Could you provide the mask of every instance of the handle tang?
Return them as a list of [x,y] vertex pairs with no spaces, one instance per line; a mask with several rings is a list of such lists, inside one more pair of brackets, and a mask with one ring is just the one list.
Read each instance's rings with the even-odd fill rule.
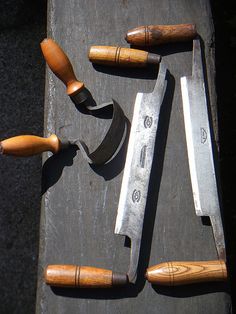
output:
[[114,65],[118,66],[137,67],[144,67],[149,64],[158,64],[161,60],[161,56],[156,54],[146,52],[146,51],[136,49],[126,48],[111,46],[91,46],[88,55],[89,60],[94,63],[104,65]]
[[69,96],[73,96],[80,92],[84,87],[84,83],[77,80],[71,63],[68,57],[57,43],[50,38],[45,38],[41,43],[41,49],[45,59],[48,65],[53,72],[67,87],[67,93]]
[[63,148],[66,148],[70,143],[62,143],[57,136],[54,134],[47,138],[31,135],[21,135],[6,139],[0,142],[0,151],[2,154],[23,157],[30,156],[42,153],[42,152],[51,151],[52,153],[56,153]]
[[143,46],[149,46],[156,45],[173,42],[178,42],[187,41],[191,40],[196,37],[197,33],[195,24],[179,24],[177,25],[157,25],[141,26],[128,31],[125,38],[127,42],[134,45]]
[[173,286],[190,284],[202,282],[223,281],[227,281],[227,271],[225,262],[222,260],[217,260],[213,261],[178,261],[162,263],[148,268],[145,275],[147,280],[151,283],[160,285]]
[[46,284],[52,286],[74,288],[110,288],[116,286],[120,286],[124,285],[128,283],[127,275],[125,274],[115,273],[110,270],[86,266],[66,265],[48,265],[45,271],[44,277]]

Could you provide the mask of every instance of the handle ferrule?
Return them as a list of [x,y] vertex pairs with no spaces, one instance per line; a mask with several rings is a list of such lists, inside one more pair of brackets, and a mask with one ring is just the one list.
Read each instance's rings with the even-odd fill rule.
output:
[[126,274],[115,273],[110,270],[92,267],[87,266],[65,265],[48,265],[45,271],[44,277],[46,284],[52,286],[74,288],[111,288],[111,287],[124,285],[128,282]]
[[145,51],[136,49],[126,48],[111,46],[91,46],[88,55],[89,60],[94,63],[104,65],[124,66],[127,67],[144,67],[149,64],[158,64],[161,60],[161,56],[156,54],[149,53]]
[[48,65],[54,74],[66,85],[67,89],[67,93],[69,96],[73,96],[80,92],[84,87],[84,83],[77,80],[71,63],[68,57],[58,44],[50,38],[45,38],[41,43],[41,49],[44,57]]
[[157,25],[141,26],[128,31],[125,38],[128,43],[139,46],[149,46],[156,45],[173,42],[178,42],[187,41],[191,40],[196,37],[197,33],[195,24],[179,24],[177,25]]
[[173,286],[190,284],[202,282],[221,281],[227,281],[227,271],[225,262],[222,260],[217,260],[215,261],[178,261],[162,263],[148,268],[145,275],[147,280],[151,283],[160,285]]

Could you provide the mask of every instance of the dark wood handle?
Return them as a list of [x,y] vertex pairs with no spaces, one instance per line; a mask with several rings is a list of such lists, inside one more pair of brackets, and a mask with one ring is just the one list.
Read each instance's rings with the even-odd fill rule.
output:
[[41,43],[41,49],[45,59],[48,65],[53,72],[67,87],[67,93],[69,96],[73,96],[80,92],[84,87],[84,83],[77,80],[76,76],[75,76],[73,68],[69,59],[61,48],[56,42],[49,38],[45,38]]
[[177,25],[157,25],[141,26],[128,31],[125,38],[128,43],[139,46],[146,46],[157,45],[172,42],[178,42],[187,41],[191,40],[196,37],[197,33],[195,24],[179,24]]
[[222,260],[217,260],[215,261],[178,261],[162,263],[148,268],[146,272],[146,277],[149,282],[154,284],[172,286],[191,284],[200,282],[219,281],[227,281],[227,271],[225,262]]
[[62,145],[61,142],[57,136],[54,134],[47,138],[45,138],[32,135],[22,135],[6,139],[0,142],[0,151],[2,154],[23,157],[30,156],[42,153],[42,152],[49,151],[56,153],[60,150]]
[[104,65],[126,66],[129,67],[144,67],[149,64],[158,64],[161,60],[161,56],[156,54],[146,52],[146,51],[136,49],[116,47],[110,46],[92,46],[89,51],[88,57],[91,62]]
[[110,270],[86,266],[66,265],[48,265],[45,271],[45,275],[44,277],[46,284],[53,286],[61,287],[78,288],[110,288],[114,286],[119,286],[124,285],[128,283],[127,275],[125,274],[115,273]]

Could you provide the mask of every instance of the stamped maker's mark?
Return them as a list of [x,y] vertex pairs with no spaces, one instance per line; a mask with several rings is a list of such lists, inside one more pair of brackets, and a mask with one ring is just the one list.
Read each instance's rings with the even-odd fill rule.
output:
[[144,127],[146,128],[150,128],[152,126],[153,122],[153,118],[150,116],[146,116],[144,120]]
[[201,143],[204,144],[206,142],[207,138],[207,133],[205,129],[204,128],[200,128],[201,138]]
[[138,190],[135,189],[132,194],[132,199],[133,203],[138,203],[140,200],[141,196],[141,192],[142,191]]

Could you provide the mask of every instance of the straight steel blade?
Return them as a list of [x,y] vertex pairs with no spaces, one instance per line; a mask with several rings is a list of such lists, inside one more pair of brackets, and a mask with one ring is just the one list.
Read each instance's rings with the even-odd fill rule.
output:
[[213,155],[212,144],[212,139],[209,122],[205,86],[200,41],[197,39],[193,41],[193,58],[192,77],[181,77],[181,87],[183,104],[184,120],[189,164],[193,195],[196,214],[199,216],[209,216],[211,221],[217,250],[219,258],[225,260],[225,243],[219,201]]
[[155,87],[152,93],[145,94],[139,92],[136,97],[131,128],[125,165],[121,189],[115,228],[115,234],[124,235],[129,237],[131,241],[130,265],[128,275],[130,282],[135,282],[139,257],[144,215],[146,204],[150,176],[153,159],[155,142],[160,110],[166,87],[166,67],[162,61],[159,66],[159,72]]

